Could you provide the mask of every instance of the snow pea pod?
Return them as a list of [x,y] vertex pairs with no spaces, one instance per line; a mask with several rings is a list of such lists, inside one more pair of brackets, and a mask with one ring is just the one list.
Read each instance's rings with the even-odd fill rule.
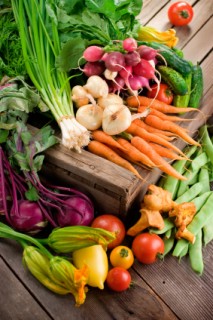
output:
[[[210,194],[203,204],[198,212],[195,216],[192,221],[186,228],[196,236],[200,229],[201,230],[210,220],[208,219],[212,219],[213,213],[212,207],[213,205],[213,192],[210,193]],[[181,251],[188,245],[188,241],[184,239],[179,239],[181,240],[178,240],[173,251],[173,255],[178,257]]]
[[213,240],[213,215],[203,227],[203,241],[205,246],[211,241]]
[[211,163],[213,164],[213,144],[210,137],[208,132],[207,125],[203,125],[200,129],[200,135],[202,140],[202,144],[205,151],[208,156]]
[[[171,176],[167,175],[163,184],[162,187],[164,190],[168,190],[171,193],[173,201],[175,199],[176,195],[179,185],[180,181],[177,179]],[[173,167],[176,170],[181,174],[183,174],[185,170],[186,166],[190,164],[190,161],[186,159],[187,160],[179,160],[174,162]],[[188,150],[185,151],[185,155],[189,158],[194,154],[197,149],[197,146],[192,146],[186,149]]]
[[209,172],[207,167],[202,167],[200,170],[198,177],[198,181],[201,182],[202,182],[203,187],[202,192],[203,193],[210,191],[210,187]]
[[194,244],[189,244],[189,254],[190,264],[193,270],[200,275],[202,275],[204,269],[204,265],[202,251],[202,230],[200,229],[196,236],[196,239]]
[[191,186],[188,190],[175,200],[176,203],[190,202],[191,201],[202,192],[202,189],[203,187],[201,182],[197,182],[197,183]]
[[151,228],[149,230],[150,233],[154,233],[160,235],[158,234],[162,234],[166,233],[166,232],[174,227],[174,223],[172,222],[170,218],[165,218],[164,221],[164,228],[160,230],[159,229]]
[[208,163],[209,160],[207,155],[205,152],[201,152],[203,153],[198,154],[193,160],[191,164],[185,173],[183,175],[188,179],[185,181],[180,181],[179,186],[177,193],[177,197],[179,197],[187,190],[187,186],[196,183],[198,179],[198,174],[201,168]]

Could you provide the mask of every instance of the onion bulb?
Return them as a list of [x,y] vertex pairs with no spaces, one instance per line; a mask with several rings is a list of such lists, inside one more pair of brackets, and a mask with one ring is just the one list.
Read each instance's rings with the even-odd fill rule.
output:
[[90,77],[89,77],[86,83],[83,88],[95,98],[105,97],[108,95],[109,91],[109,89],[106,81],[101,78],[101,77],[95,75]]
[[128,107],[122,104],[114,104],[108,106],[104,109],[103,114],[102,127],[104,132],[110,135],[114,135],[119,134],[127,129],[130,125],[132,120],[131,115],[131,113]]
[[103,109],[98,105],[88,104],[79,108],[76,113],[76,120],[88,130],[95,130],[101,127],[102,123],[103,113]]
[[98,98],[97,102],[99,106],[103,108],[103,109],[108,106],[114,104],[123,104],[123,99],[118,95],[113,93],[109,93],[106,97],[102,97]]

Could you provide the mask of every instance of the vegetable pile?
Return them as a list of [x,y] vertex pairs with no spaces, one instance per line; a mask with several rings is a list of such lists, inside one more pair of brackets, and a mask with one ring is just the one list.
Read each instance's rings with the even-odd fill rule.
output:
[[[5,53],[5,43],[0,43],[0,52],[4,52],[0,65],[1,84],[0,89],[0,216],[0,238],[10,238],[19,242],[23,249],[23,260],[28,269],[44,286],[58,294],[73,294],[77,306],[84,303],[88,286],[104,289],[105,284],[113,291],[122,292],[131,286],[131,274],[129,270],[136,260],[143,264],[151,264],[170,253],[180,259],[188,254],[193,271],[201,275],[204,269],[202,250],[212,239],[212,192],[209,185],[213,180],[213,140],[207,124],[201,127],[198,136],[194,137],[182,124],[192,120],[191,114],[199,113],[203,90],[203,74],[199,64],[194,65],[184,58],[184,53],[176,48],[178,40],[174,29],[162,31],[143,25],[136,19],[142,8],[142,1],[97,1],[11,0],[12,7],[4,17],[4,28],[10,30],[8,40],[15,39],[10,45],[11,55],[17,63],[11,63]],[[150,185],[139,210],[140,217],[136,223],[127,228],[123,220],[110,214],[102,215],[96,211],[95,202],[90,196],[72,186],[51,185],[43,181],[40,171],[45,159],[44,152],[58,143],[80,153],[82,149],[106,159],[127,170],[143,183],[144,179],[140,172],[140,167],[150,170],[157,167],[164,174],[157,185]],[[35,129],[30,126],[30,120],[38,114],[44,125]],[[182,150],[175,145],[178,138],[188,146]],[[49,233],[46,238],[39,237],[44,230]],[[60,136],[56,135],[53,127],[60,128]]]

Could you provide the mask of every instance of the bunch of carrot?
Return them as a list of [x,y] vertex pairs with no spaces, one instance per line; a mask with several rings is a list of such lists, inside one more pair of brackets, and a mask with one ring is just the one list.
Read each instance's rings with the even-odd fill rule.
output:
[[[96,130],[92,132],[92,139],[88,146],[89,151],[97,155],[107,159],[128,170],[135,174],[138,178],[143,179],[133,164],[142,165],[149,168],[157,167],[162,171],[180,180],[185,180],[186,178],[176,171],[172,166],[165,158],[169,159],[173,161],[187,158],[185,154],[171,142],[175,138],[180,138],[191,145],[200,146],[200,144],[189,135],[187,129],[183,128],[175,122],[188,121],[192,119],[186,119],[176,115],[169,115],[169,114],[190,112],[191,111],[198,111],[198,109],[190,108],[178,108],[174,106],[168,105],[156,99],[151,99],[141,96],[129,96],[126,102],[129,108],[136,110],[135,118],[129,127],[125,132],[118,136],[113,137],[100,130]],[[145,118],[141,119],[139,114],[144,112],[145,108],[149,108],[150,112]]]

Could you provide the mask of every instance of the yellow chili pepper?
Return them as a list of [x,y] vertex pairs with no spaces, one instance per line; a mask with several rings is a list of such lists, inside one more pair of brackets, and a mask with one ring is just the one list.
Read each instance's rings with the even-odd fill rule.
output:
[[108,271],[108,258],[106,252],[101,245],[95,245],[88,247],[77,250],[73,252],[73,262],[75,266],[79,269],[83,267],[85,265],[88,267],[89,271],[89,275],[88,279],[87,284],[93,287],[97,287],[100,289],[104,289],[104,283],[106,279]]

